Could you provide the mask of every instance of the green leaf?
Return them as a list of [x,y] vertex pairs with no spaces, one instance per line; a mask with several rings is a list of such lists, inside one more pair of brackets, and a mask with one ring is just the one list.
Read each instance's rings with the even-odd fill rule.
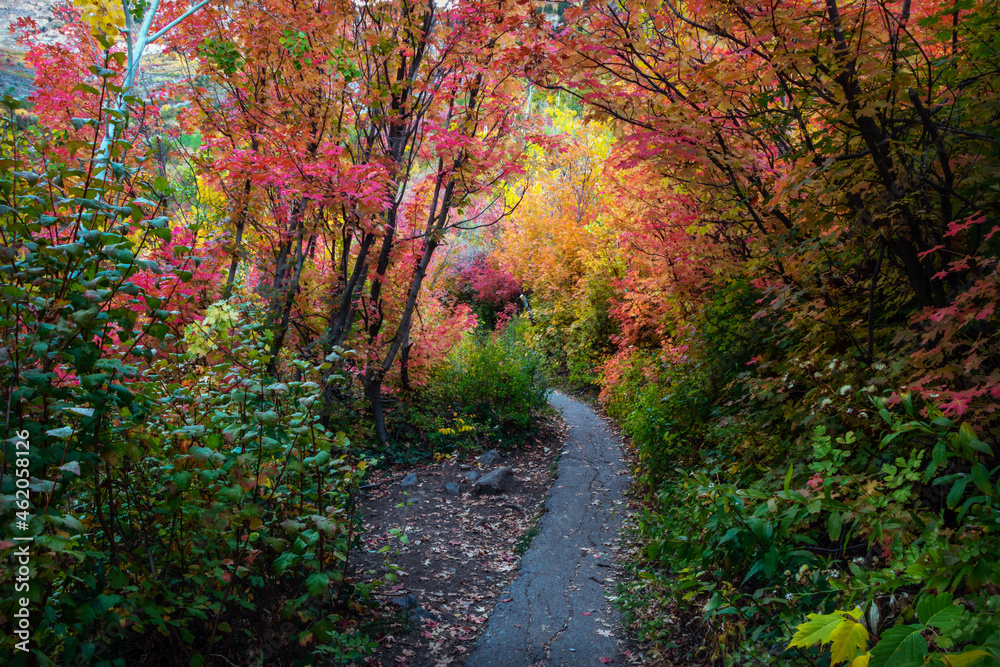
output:
[[192,472],[187,471],[176,472],[172,477],[172,480],[179,490],[185,490],[189,487],[192,477]]
[[254,411],[254,418],[260,423],[269,427],[273,427],[277,425],[280,418],[277,412],[271,410],[266,411]]
[[953,604],[953,597],[951,593],[946,592],[935,596],[927,596],[917,603],[917,617],[920,622],[929,627],[934,627],[946,632],[954,628],[959,624],[964,613],[964,609]]
[[840,538],[842,530],[842,517],[840,512],[833,511],[828,518],[827,523],[828,533],[832,541],[838,541]]
[[981,463],[976,463],[972,468],[970,472],[971,479],[979,490],[988,495],[991,495],[992,491],[992,486],[990,483],[990,478],[988,469]]
[[63,440],[67,440],[73,435],[73,431],[72,427],[67,426],[62,428],[47,430],[46,434],[55,438]]
[[276,574],[280,575],[295,564],[300,558],[298,555],[291,551],[286,551],[279,556],[274,561],[273,567]]
[[295,535],[307,527],[305,523],[288,519],[280,524],[287,534]]
[[204,436],[205,432],[205,427],[201,425],[192,425],[173,430],[172,435],[178,436],[182,436],[190,438],[199,438]]
[[38,535],[34,538],[36,543],[54,552],[59,553],[64,552],[67,548],[72,546],[71,540],[58,536],[41,534],[43,535]]
[[786,497],[789,492],[791,484],[793,472],[793,464],[790,462],[789,467],[784,480],[784,490]]
[[717,591],[709,600],[704,607],[704,614],[706,618],[714,611],[721,606],[723,599]]
[[825,615],[813,614],[806,615],[809,620],[797,626],[795,634],[788,648],[801,647],[808,647],[818,644],[822,644],[831,641],[833,633],[841,623],[846,621],[840,614],[834,613]]
[[75,117],[71,118],[71,122],[74,128],[78,130],[82,129],[84,126],[88,125],[96,127],[96,120],[91,118],[79,118]]
[[318,530],[330,536],[335,535],[338,529],[336,523],[328,517],[316,514],[314,514],[309,517],[313,522],[317,530]]
[[322,597],[328,588],[330,582],[329,577],[326,573],[314,573],[307,578],[305,582],[306,587],[312,597]]
[[963,496],[968,482],[970,478],[966,476],[962,476],[954,484],[948,494],[946,501],[948,507],[953,508],[957,505]]
[[198,446],[193,446],[187,451],[198,463],[205,463],[211,459],[214,452],[212,450]]
[[959,444],[964,448],[966,446],[982,453],[992,455],[992,449],[985,443],[978,439],[973,429],[969,423],[963,423],[960,427],[958,436]]
[[768,550],[764,556],[764,575],[769,578],[773,576],[777,570],[778,566],[779,556],[778,552],[773,548]]
[[74,86],[71,92],[85,92],[89,94],[95,95],[99,95],[99,91],[95,88],[83,83],[79,83],[75,86]]
[[916,665],[922,665],[924,658],[927,654],[927,643],[921,632],[925,629],[923,625],[897,625],[884,631],[880,640],[871,651],[872,657],[868,667],[900,667]]

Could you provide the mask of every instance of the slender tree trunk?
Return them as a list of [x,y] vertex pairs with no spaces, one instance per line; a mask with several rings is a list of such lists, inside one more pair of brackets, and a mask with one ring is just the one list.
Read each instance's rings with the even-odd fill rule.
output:
[[232,220],[235,224],[235,237],[233,254],[226,284],[221,299],[226,300],[231,297],[239,264],[247,212],[252,184],[251,179],[245,179],[242,200],[237,202]]
[[[304,232],[305,228],[304,215],[306,205],[304,200],[300,199],[293,210],[293,222],[295,233],[295,261],[290,278],[286,284],[284,280],[279,281],[279,276],[287,272],[283,261],[280,267],[280,273],[276,271],[275,286],[277,290],[271,319],[272,323],[276,322],[268,366],[268,373],[273,376],[277,376],[278,360],[289,327],[291,312],[299,286],[301,274],[304,263]],[[289,239],[286,255],[290,253],[291,239]]]
[[402,388],[406,391],[411,391],[412,389],[410,382],[408,370],[409,366],[409,357],[413,344],[411,340],[404,346],[400,355],[400,364],[401,382]]
[[375,434],[381,444],[386,445],[389,440],[385,420],[384,404],[381,390],[384,374],[378,365],[370,365],[366,371],[364,381],[365,394],[370,406],[374,422]]
[[[420,291],[434,252],[440,243],[435,238],[445,227],[454,192],[455,182],[450,179],[441,195],[441,178],[439,178],[426,231],[427,238],[422,255],[413,277],[397,331],[383,361],[376,369],[372,369],[372,364],[366,369],[365,384],[366,395],[371,402],[371,407],[376,424],[376,432],[382,445],[388,444],[387,433],[384,426],[384,408],[381,396],[381,388],[384,377],[395,361],[400,351],[408,348],[413,315],[415,311]],[[460,166],[460,162],[456,162],[454,172]],[[379,396],[377,401],[371,400],[374,395]],[[382,424],[381,432],[377,425]]]

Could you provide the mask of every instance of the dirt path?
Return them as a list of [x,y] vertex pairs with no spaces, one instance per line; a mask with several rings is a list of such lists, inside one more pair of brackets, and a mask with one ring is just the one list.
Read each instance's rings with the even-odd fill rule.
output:
[[619,525],[628,507],[623,496],[631,480],[620,447],[620,439],[609,429],[607,423],[588,406],[555,392],[549,402],[562,412],[569,427],[555,482],[546,503],[539,531],[522,560],[519,576],[499,599],[484,632],[464,664],[468,667],[526,667],[530,665],[565,666],[627,664],[618,640],[620,634],[618,614],[606,603],[605,592],[614,593],[611,556]]

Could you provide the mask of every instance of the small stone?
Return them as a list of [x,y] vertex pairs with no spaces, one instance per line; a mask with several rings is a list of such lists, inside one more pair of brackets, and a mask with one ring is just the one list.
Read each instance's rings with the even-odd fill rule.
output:
[[458,466],[460,470],[465,471],[471,470],[471,466],[466,464],[461,464]]
[[411,616],[415,619],[426,619],[435,621],[439,620],[437,616],[421,606],[411,612]]
[[474,483],[473,489],[473,493],[477,495],[486,494],[501,494],[512,489],[515,481],[513,470],[508,467],[501,467],[488,473]]
[[415,487],[418,483],[418,479],[415,472],[407,475],[403,479],[400,483],[400,486],[404,488]]
[[408,613],[411,618],[418,619],[428,619],[437,620],[436,616],[421,606],[418,600],[412,595],[397,597],[392,599],[392,603]]
[[444,493],[448,495],[457,496],[461,496],[461,490],[458,484],[454,483],[446,483],[444,486]]
[[478,457],[479,463],[487,467],[492,466],[502,459],[496,449],[492,449]]
[[477,471],[468,471],[460,474],[460,477],[465,479],[470,483],[472,483],[479,479],[480,475]]
[[413,595],[408,595],[404,596],[398,597],[392,599],[392,603],[404,609],[411,610],[420,607],[419,603]]

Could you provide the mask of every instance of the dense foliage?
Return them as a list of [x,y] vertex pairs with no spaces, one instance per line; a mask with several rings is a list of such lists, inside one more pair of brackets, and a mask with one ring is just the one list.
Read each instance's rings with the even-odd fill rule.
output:
[[[524,441],[545,398],[542,369],[554,370],[560,382],[595,393],[633,439],[643,498],[625,607],[656,659],[681,664],[987,665],[1000,663],[1000,464],[998,460],[1000,248],[1000,15],[996,1],[776,0],[746,6],[720,0],[547,3],[534,0],[431,2],[123,2],[90,0],[62,9],[64,39],[48,44],[19,21],[38,84],[29,102],[5,98],[0,153],[0,396],[6,427],[0,482],[1,556],[15,563],[16,537],[32,537],[32,645],[42,663],[123,662],[346,662],[363,654],[369,641],[351,616],[380,582],[349,567],[357,535],[355,493],[366,467]],[[0,621],[13,627],[15,569],[2,570]],[[187,74],[156,75],[149,46],[165,46],[158,58]],[[7,634],[0,660],[24,659]]]
[[[447,355],[477,324],[474,313],[424,284],[439,246],[465,225],[489,224],[507,213],[498,185],[517,166],[526,134],[508,109],[522,89],[502,60],[519,12],[503,7],[393,4],[331,5],[323,13],[292,6],[205,2],[191,7],[151,3],[86,3],[66,10],[63,41],[47,44],[20,21],[38,84],[29,102],[5,97],[0,152],[2,233],[0,387],[6,427],[0,479],[3,567],[0,575],[3,664],[198,664],[223,660],[236,664],[340,664],[364,655],[372,642],[358,627],[358,612],[381,581],[352,567],[360,524],[355,501],[365,469],[391,452],[386,422],[398,423],[412,404],[435,420],[466,413],[477,445],[522,437],[545,398],[532,362],[511,335],[464,347],[460,359],[503,358],[510,366],[454,366]],[[159,78],[145,69],[152,43],[169,45],[169,61],[189,64],[189,79]],[[421,456],[456,445],[426,442],[448,427],[416,423]],[[442,396],[431,391],[443,382],[493,389],[492,395]],[[23,637],[10,633],[22,608],[31,612]],[[19,576],[20,549],[30,547],[30,566]],[[490,405],[505,390],[508,405]]]
[[[638,582],[630,587],[628,612],[666,661],[741,664],[828,660],[858,664],[996,664],[1000,656],[996,502],[1000,493],[1000,462],[996,457],[998,380],[998,155],[996,104],[999,80],[995,3],[794,2],[741,6],[723,2],[660,2],[587,3],[570,8],[529,71],[538,86],[573,96],[593,121],[570,134],[581,138],[603,123],[617,136],[610,153],[584,148],[594,168],[581,180],[579,139],[547,154],[548,167],[529,175],[534,189],[558,179],[603,194],[595,208],[582,196],[560,207],[542,198],[553,222],[539,228],[533,212],[515,212],[499,256],[534,294],[541,338],[577,385],[592,382],[581,366],[598,375],[602,403],[633,437],[648,504],[639,521]],[[543,269],[524,265],[523,238],[560,248]],[[609,327],[590,326],[596,310],[611,320]]]

